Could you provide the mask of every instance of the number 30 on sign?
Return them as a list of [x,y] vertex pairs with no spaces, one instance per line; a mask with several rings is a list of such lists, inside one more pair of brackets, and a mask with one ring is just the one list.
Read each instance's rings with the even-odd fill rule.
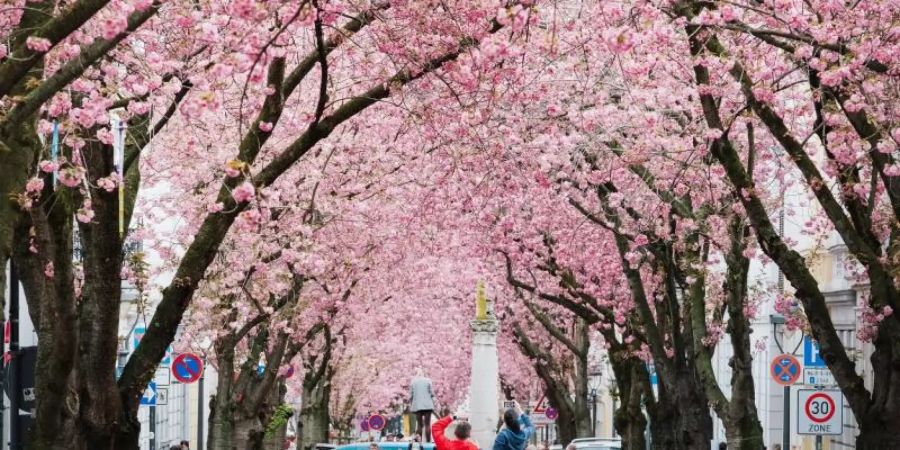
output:
[[813,435],[838,435],[843,433],[843,398],[839,390],[821,390],[803,389],[798,391],[798,434]]

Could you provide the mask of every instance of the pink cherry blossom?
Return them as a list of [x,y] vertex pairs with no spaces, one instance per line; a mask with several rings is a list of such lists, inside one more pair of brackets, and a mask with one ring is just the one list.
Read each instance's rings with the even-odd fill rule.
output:
[[30,36],[26,39],[26,45],[30,50],[43,53],[49,51],[52,45],[51,41],[45,38]]
[[236,202],[240,203],[252,201],[255,197],[255,189],[252,183],[248,182],[244,182],[239,185],[232,190],[232,195]]
[[35,177],[28,180],[26,184],[26,192],[33,194],[39,195],[42,190],[43,190],[44,186],[44,179]]

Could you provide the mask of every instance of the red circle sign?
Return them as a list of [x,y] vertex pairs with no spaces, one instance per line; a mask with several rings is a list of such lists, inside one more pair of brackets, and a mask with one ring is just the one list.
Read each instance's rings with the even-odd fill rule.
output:
[[548,420],[556,420],[558,417],[558,411],[552,407],[548,407],[547,409],[546,407],[545,413],[544,413]]
[[203,365],[202,361],[198,355],[191,353],[181,353],[174,360],[171,369],[174,378],[181,383],[189,384],[199,380],[203,372]]
[[[831,419],[835,413],[836,407],[834,400],[828,395],[822,392],[811,395],[807,400],[804,407],[806,415],[810,420],[816,423],[824,423]],[[816,401],[820,399],[825,401]]]
[[794,384],[801,375],[801,366],[799,362],[794,356],[787,354],[782,354],[775,357],[772,361],[770,368],[770,372],[773,379],[776,383],[786,386]]
[[382,415],[378,414],[374,414],[369,417],[367,422],[370,429],[377,431],[381,430],[385,427],[386,423],[386,419]]

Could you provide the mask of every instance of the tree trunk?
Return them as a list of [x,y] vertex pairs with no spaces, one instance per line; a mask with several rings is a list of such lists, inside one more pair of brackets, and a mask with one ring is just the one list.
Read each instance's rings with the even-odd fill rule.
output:
[[[646,442],[645,433],[648,423],[647,419],[642,408],[645,392],[641,377],[648,377],[641,361],[629,355],[626,349],[616,346],[617,350],[610,351],[610,364],[612,368],[620,402],[614,413],[613,425],[618,435],[622,438],[623,450],[646,450]],[[653,401],[651,397],[651,404],[648,408],[648,412],[653,411]],[[611,333],[607,333],[607,340],[616,337]]]
[[873,401],[863,418],[857,417],[860,433],[856,441],[856,449],[861,450],[883,450],[900,448],[900,436],[896,433],[900,428],[900,338],[892,337],[892,329],[895,325],[888,316],[881,324],[874,342],[875,349],[870,359],[875,377],[875,384],[873,390]]
[[575,437],[588,437],[592,435],[593,430],[590,407],[588,403],[589,391],[588,385],[590,376],[588,358],[590,347],[590,328],[586,320],[579,318],[575,322],[574,342],[579,351],[576,355],[575,366],[575,371],[573,379],[574,391],[574,398],[573,405]]
[[330,401],[330,377],[324,376],[310,383],[304,382],[300,420],[302,424],[302,430],[298,450],[313,450],[318,443],[328,442],[330,418],[328,406]]
[[712,430],[713,426],[707,399],[702,392],[702,388],[694,377],[693,371],[684,370],[678,376],[675,388],[676,392],[672,399],[676,402],[672,406],[672,410],[675,414],[676,430],[678,434],[677,440],[679,447],[688,450],[708,450],[712,436]]
[[257,411],[240,411],[234,423],[234,445],[235,449],[252,450],[281,450],[286,432],[286,422],[270,429],[270,424],[277,406],[282,404],[285,391],[283,385],[279,385],[277,389],[272,389],[267,396],[268,398]]
[[234,417],[235,406],[231,400],[226,398],[229,396],[218,393],[211,397],[210,406],[210,412],[208,421],[209,425],[209,434],[207,440],[207,450],[234,450],[236,447],[234,441],[236,427]]

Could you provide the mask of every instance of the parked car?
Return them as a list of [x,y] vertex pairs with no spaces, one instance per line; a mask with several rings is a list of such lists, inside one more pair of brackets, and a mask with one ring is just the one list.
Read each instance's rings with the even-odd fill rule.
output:
[[[577,450],[621,450],[621,440],[617,438],[577,438],[570,443],[575,444]],[[558,446],[559,450],[563,450],[563,446]],[[549,450],[556,450],[553,445]]]
[[581,445],[576,444],[578,450],[621,450],[621,442],[613,441],[604,441],[602,442],[595,442],[585,443]]
[[[377,442],[379,450],[408,450],[410,442],[399,441],[401,442]],[[368,450],[370,443],[368,442],[360,442],[338,446],[335,450]],[[435,445],[432,443],[422,443],[422,450],[435,450]]]

